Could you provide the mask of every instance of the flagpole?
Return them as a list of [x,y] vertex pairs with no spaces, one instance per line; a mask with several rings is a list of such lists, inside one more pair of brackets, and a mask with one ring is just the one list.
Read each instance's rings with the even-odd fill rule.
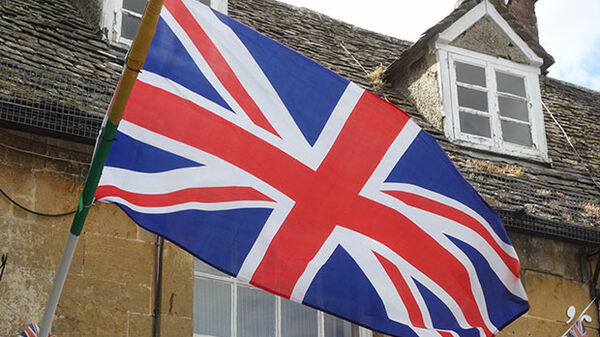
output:
[[594,299],[587,305],[574,322],[561,336],[562,337],[566,337],[567,333],[571,330],[572,326],[579,320],[582,319],[582,318],[587,311],[596,300],[598,298],[594,297]]
[[92,160],[91,164],[77,208],[61,259],[55,275],[53,284],[40,327],[40,336],[48,336],[59,300],[77,243],[94,197],[106,159],[116,133],[118,125],[121,120],[124,110],[139,72],[142,68],[153,37],[164,0],[150,0],[148,4],[128,54],[123,72],[107,113],[108,119],[102,129]]

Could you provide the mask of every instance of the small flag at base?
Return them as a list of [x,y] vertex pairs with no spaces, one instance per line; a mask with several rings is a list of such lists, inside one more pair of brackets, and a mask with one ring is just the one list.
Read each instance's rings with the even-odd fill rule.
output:
[[[18,337],[38,337],[39,333],[39,329],[38,325],[34,323],[30,323],[30,324],[24,331],[20,333]],[[53,337],[50,335],[48,335],[48,337]]]
[[580,317],[568,331],[566,336],[569,337],[587,337],[588,335],[586,331],[585,327],[583,323],[583,317]]

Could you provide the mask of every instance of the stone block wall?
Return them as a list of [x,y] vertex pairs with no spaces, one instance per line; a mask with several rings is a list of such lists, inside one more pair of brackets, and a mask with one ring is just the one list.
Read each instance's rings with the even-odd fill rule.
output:
[[[117,206],[97,203],[92,208],[77,247],[57,311],[53,327],[54,334],[60,337],[101,336],[119,336],[124,337],[151,336],[155,286],[155,235],[136,225]],[[0,253],[9,253],[7,266],[0,284],[0,336],[15,336],[31,322],[40,322],[51,285],[71,224],[72,216],[53,218],[36,216],[22,210],[0,196]],[[93,146],[74,143],[0,128],[0,188],[26,207],[48,213],[66,212],[74,209],[82,188]],[[192,323],[193,261],[190,255],[171,244],[165,246],[162,295],[161,336],[192,336]],[[5,305],[18,312],[22,319],[10,311]]]
[[[521,261],[521,275],[530,303],[530,310],[523,316],[505,328],[498,336],[503,337],[535,337],[540,336],[559,337],[569,328],[567,310],[571,306],[575,306],[577,317],[592,299],[589,294],[589,285],[583,281],[580,257],[587,252],[588,247],[578,244],[518,233],[509,233]],[[592,322],[585,324],[590,337],[599,337],[598,305],[594,303],[586,313],[592,318]],[[589,279],[591,265],[586,263],[586,272]]]

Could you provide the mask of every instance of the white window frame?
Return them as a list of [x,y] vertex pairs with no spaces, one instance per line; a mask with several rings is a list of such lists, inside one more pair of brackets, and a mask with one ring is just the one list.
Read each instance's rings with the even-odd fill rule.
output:
[[[102,2],[104,4],[101,22],[101,26],[107,29],[109,41],[115,43],[126,45],[131,45],[132,40],[122,37],[121,34],[122,19],[123,15],[130,15],[139,18],[143,17],[141,13],[137,13],[123,8],[123,0],[106,0]],[[224,14],[227,14],[228,0],[210,0],[210,7]]]
[[[464,146],[512,156],[540,161],[549,162],[547,148],[539,82],[540,69],[536,66],[520,64],[502,59],[438,42],[436,46],[436,51],[444,120],[444,127],[446,135],[450,140]],[[484,68],[486,73],[486,84],[488,95],[488,109],[490,121],[491,138],[481,137],[460,132],[460,127],[456,75],[454,65],[454,61],[475,65]],[[496,79],[496,71],[523,78],[525,83],[527,97],[532,146],[528,147],[503,141],[500,120]]]
[[[236,318],[237,320],[237,292],[238,286],[247,287],[257,289],[248,283],[240,281],[233,277],[226,276],[222,276],[204,272],[194,270],[194,279],[200,279],[212,281],[217,281],[226,283],[232,286],[231,307],[231,337],[237,337]],[[274,295],[270,295],[275,297],[276,302],[275,311],[275,337],[287,337],[281,335],[281,297]],[[325,317],[323,312],[317,310],[318,335],[314,337],[324,337],[325,329]],[[358,337],[373,337],[373,334],[371,330],[358,326]],[[207,336],[195,333],[194,332],[193,337],[205,337]],[[196,295],[194,292],[194,301],[196,301]]]

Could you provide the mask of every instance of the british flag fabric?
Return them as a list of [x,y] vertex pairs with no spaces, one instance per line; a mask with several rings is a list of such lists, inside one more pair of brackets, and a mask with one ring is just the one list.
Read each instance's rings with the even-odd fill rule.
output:
[[579,318],[574,324],[568,331],[566,334],[567,337],[587,337],[588,335],[586,331],[585,327],[583,323],[583,318]]
[[116,203],[139,225],[168,239],[200,259],[226,273],[281,296],[333,314],[366,327],[395,336],[490,336],[528,310],[528,301],[519,277],[519,261],[498,216],[462,177],[434,139],[419,128],[405,112],[294,51],[193,0],[166,0],[147,59],[134,87],[96,193],[98,200]]
[[39,331],[38,325],[34,323],[30,323],[30,324],[24,331],[19,334],[19,337],[38,337]]
[[[18,337],[38,337],[39,333],[39,329],[38,325],[34,323],[30,323],[28,327],[22,332],[20,333]],[[48,337],[51,337],[51,335],[48,335]]]

